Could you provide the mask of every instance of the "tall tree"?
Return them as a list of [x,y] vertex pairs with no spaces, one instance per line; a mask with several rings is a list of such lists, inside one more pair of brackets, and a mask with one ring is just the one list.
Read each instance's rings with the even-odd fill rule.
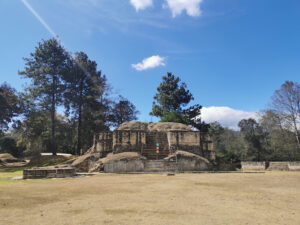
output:
[[139,112],[136,108],[134,104],[132,103],[127,99],[121,96],[120,95],[118,101],[113,103],[111,111],[111,117],[112,125],[116,127],[117,127],[123,123],[135,120],[137,120],[137,115]]
[[285,125],[289,126],[294,132],[298,145],[298,149],[300,149],[300,135],[298,127],[298,125],[300,121],[300,84],[296,82],[288,81],[287,81],[283,84],[282,84],[280,89],[275,91],[272,97],[272,107],[281,118],[284,121]]
[[20,101],[16,93],[16,90],[14,89],[6,83],[4,83],[0,85],[0,132],[7,129],[10,122],[12,122],[12,118],[16,116],[20,113],[21,109],[20,105]]
[[248,119],[244,119],[239,122],[238,125],[240,128],[240,132],[243,134],[246,141],[248,143],[249,149],[248,153],[251,155],[255,155],[255,159],[259,162],[262,158],[262,155],[264,151],[263,144],[264,135],[265,135],[262,128],[254,119],[250,118]]
[[65,86],[62,81],[63,76],[66,72],[66,67],[67,63],[68,55],[62,46],[54,38],[46,41],[39,42],[33,53],[31,53],[29,58],[24,58],[25,62],[25,69],[19,72],[19,74],[27,78],[31,79],[31,85],[27,89],[27,90],[38,106],[47,111],[50,112],[51,118],[51,150],[54,156],[56,153],[56,140],[55,136],[56,124],[56,110],[58,105],[62,104],[63,98],[63,94]]
[[104,98],[108,89],[106,82],[106,78],[97,68],[97,63],[89,59],[86,53],[80,52],[75,54],[74,59],[68,61],[68,74],[64,77],[66,84],[67,90],[64,95],[65,99],[65,106],[67,114],[71,113],[77,122],[77,137],[76,154],[80,154],[82,147],[82,140],[88,140],[84,138],[86,131],[90,132],[104,125],[105,121],[105,113],[108,109],[107,100]]
[[266,134],[267,134],[266,139],[265,147],[268,153],[267,156],[269,160],[273,160],[277,161],[284,160],[288,160],[290,161],[299,159],[300,153],[297,149],[297,141],[293,132],[288,127],[284,126],[281,116],[276,113],[276,111],[270,110],[266,110],[261,113],[260,124]]
[[152,112],[150,112],[150,115],[153,115],[159,117],[163,117],[165,113],[174,112],[180,113],[181,114],[183,109],[182,107],[186,106],[190,101],[194,99],[192,95],[184,82],[181,82],[180,78],[175,76],[171,73],[167,73],[167,75],[162,77],[163,81],[162,81],[157,89],[157,93],[154,97],[154,101],[152,107]]
[[188,125],[190,125],[198,129],[199,131],[204,132],[208,132],[209,130],[209,124],[206,124],[203,120],[202,122],[201,116],[201,112],[202,106],[198,104],[196,104],[184,110],[183,109],[183,114],[186,119]]

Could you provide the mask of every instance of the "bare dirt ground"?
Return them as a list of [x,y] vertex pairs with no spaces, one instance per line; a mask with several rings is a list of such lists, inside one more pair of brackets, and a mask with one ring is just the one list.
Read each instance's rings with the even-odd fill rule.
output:
[[43,180],[9,181],[0,182],[0,224],[6,225],[13,224],[52,224],[134,224],[227,224],[259,224],[263,225],[274,224],[300,225],[300,172],[266,172],[268,173],[245,174],[177,174],[173,177],[160,174],[137,174],[133,175],[101,174],[90,177]]

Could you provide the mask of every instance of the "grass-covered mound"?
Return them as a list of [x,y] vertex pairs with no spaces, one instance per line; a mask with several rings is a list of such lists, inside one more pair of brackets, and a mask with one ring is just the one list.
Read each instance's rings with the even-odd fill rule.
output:
[[30,159],[30,161],[27,165],[27,167],[39,167],[50,166],[64,163],[73,158],[74,158],[74,156],[68,157],[70,156],[56,155],[57,156],[49,155],[45,155],[43,156],[36,156]]
[[21,160],[12,156],[11,154],[7,153],[2,153],[4,154],[0,154],[0,162],[1,164],[10,163],[19,162],[24,160]]

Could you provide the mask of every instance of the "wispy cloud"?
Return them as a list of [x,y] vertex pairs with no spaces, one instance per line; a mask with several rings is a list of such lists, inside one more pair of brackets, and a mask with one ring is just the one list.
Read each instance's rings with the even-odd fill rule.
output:
[[158,55],[156,55],[143,59],[141,63],[133,64],[131,66],[138,71],[141,71],[154,68],[160,66],[165,66],[165,58]]
[[203,107],[201,111],[201,119],[205,121],[206,123],[210,123],[215,121],[219,122],[222,126],[228,127],[235,130],[238,130],[238,122],[243,119],[253,118],[258,120],[259,116],[257,112],[248,112],[246,111],[233,109],[229,107],[225,107],[211,106],[209,107]]
[[173,17],[175,17],[179,15],[185,10],[187,14],[188,15],[193,17],[200,16],[201,14],[200,3],[204,0],[166,0],[166,3],[162,6],[165,8],[170,8]]
[[153,5],[153,1],[151,0],[130,0],[130,3],[135,7],[136,11],[143,10],[147,8],[152,6]]

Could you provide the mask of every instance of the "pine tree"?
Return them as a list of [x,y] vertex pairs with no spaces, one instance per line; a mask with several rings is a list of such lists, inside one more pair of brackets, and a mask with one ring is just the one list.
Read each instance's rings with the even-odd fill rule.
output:
[[153,115],[158,117],[162,117],[167,113],[172,112],[176,112],[180,114],[182,113],[183,109],[182,107],[186,106],[190,101],[194,99],[192,95],[188,89],[187,88],[185,83],[184,82],[180,83],[180,78],[175,76],[171,73],[167,73],[167,75],[162,77],[163,81],[162,81],[157,89],[157,93],[154,97],[154,101],[152,107],[152,112],[150,112],[150,115]]
[[65,87],[63,82],[63,78],[66,72],[66,67],[68,58],[68,54],[60,44],[54,38],[45,41],[39,42],[33,53],[31,53],[29,58],[24,58],[25,62],[25,69],[19,72],[19,74],[31,80],[31,85],[27,89],[28,92],[33,99],[36,104],[42,109],[46,111],[50,112],[51,118],[51,150],[54,156],[56,153],[56,140],[55,136],[56,126],[56,114],[57,106],[61,105],[63,101],[63,94]]
[[91,132],[96,132],[107,127],[105,125],[107,110],[108,110],[108,101],[106,98],[108,87],[106,83],[106,78],[101,71],[97,70],[97,63],[89,59],[85,53],[81,52],[75,54],[74,59],[70,60],[68,64],[68,72],[64,79],[67,89],[64,95],[66,112],[67,114],[71,114],[77,123],[77,135],[76,154],[80,154],[83,145],[82,141],[85,140],[86,145],[89,145],[90,140],[93,135]]

